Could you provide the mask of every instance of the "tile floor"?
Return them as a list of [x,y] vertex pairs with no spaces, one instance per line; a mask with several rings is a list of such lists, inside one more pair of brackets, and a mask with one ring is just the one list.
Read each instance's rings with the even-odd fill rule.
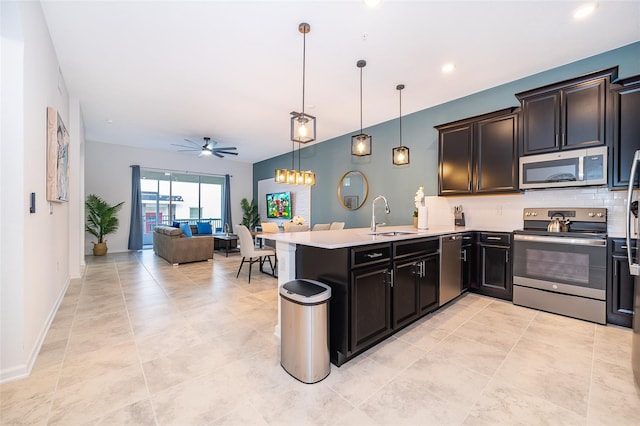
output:
[[277,314],[277,280],[257,272],[248,285],[244,271],[238,280],[234,277],[240,257],[215,255],[214,261],[172,267],[149,251],[131,254],[111,254],[103,258],[88,257],[84,279],[72,282],[56,316],[30,377],[0,386],[0,424],[69,425],[219,425],[318,424],[341,425],[512,425],[517,424],[640,425],[640,394],[633,384],[630,363],[630,330],[610,326],[606,327],[519,307],[498,300],[469,294],[399,333],[339,368],[333,367],[327,380],[308,386],[291,378],[279,365],[278,341],[272,336]]

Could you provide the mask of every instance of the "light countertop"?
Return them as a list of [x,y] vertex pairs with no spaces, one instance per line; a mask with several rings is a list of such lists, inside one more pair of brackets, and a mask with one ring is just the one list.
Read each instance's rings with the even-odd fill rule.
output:
[[510,232],[514,230],[496,227],[484,227],[480,230],[467,227],[443,226],[436,226],[423,230],[419,230],[410,225],[406,226],[390,226],[378,227],[378,232],[404,231],[411,233],[400,235],[389,236],[381,235],[371,235],[370,228],[356,228],[339,230],[313,231],[286,233],[262,234],[262,238],[270,240],[329,249],[333,249],[364,245],[414,239],[424,237],[430,237],[463,232],[475,231],[498,232]]

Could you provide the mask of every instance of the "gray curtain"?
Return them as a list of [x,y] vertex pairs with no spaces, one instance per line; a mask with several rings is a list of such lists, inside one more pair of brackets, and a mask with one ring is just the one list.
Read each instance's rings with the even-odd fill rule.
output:
[[228,225],[229,232],[233,232],[233,224],[231,210],[230,182],[230,175],[226,174],[225,177],[224,194],[223,203],[222,226],[223,227],[222,231],[225,232],[225,224],[229,224]]
[[131,215],[129,236],[128,245],[128,250],[141,250],[143,247],[143,232],[142,203],[140,177],[140,165],[132,165],[131,209]]

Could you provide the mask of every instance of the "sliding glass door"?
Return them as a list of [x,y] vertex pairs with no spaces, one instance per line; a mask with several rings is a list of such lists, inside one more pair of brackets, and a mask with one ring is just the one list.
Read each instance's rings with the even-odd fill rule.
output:
[[221,229],[222,201],[224,177],[166,171],[150,170],[141,169],[141,181],[143,212],[143,244],[147,246],[152,245],[152,234],[156,225],[171,225],[175,222],[194,224],[198,222],[210,222],[214,230]]

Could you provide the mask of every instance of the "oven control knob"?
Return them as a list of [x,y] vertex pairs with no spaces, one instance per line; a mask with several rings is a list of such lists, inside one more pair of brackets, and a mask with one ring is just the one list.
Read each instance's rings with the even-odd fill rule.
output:
[[559,287],[555,284],[553,284],[552,287],[554,290],[557,290],[558,288]]
[[595,216],[599,217],[603,217],[603,213],[600,212]]
[[595,213],[591,212],[589,212],[588,215],[590,217],[594,217],[595,215]]

